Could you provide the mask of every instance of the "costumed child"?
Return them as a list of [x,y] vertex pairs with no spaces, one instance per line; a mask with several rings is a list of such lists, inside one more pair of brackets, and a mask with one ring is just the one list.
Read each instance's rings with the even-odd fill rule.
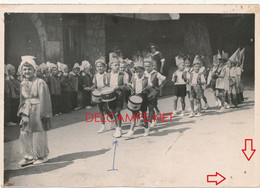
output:
[[188,79],[190,83],[191,87],[190,104],[191,108],[191,112],[189,116],[190,118],[195,116],[194,103],[194,102],[196,103],[198,107],[198,111],[196,115],[197,117],[201,116],[201,107],[202,89],[202,85],[206,83],[204,75],[200,73],[199,72],[201,65],[201,61],[199,57],[200,56],[195,56],[193,63],[193,67],[194,71],[189,74],[188,75]]
[[71,84],[71,82],[68,75],[69,71],[68,66],[65,64],[59,62],[57,63],[59,71],[63,72],[62,73],[60,76],[61,90],[61,112],[64,113],[69,113],[71,110],[71,94],[73,87]]
[[180,116],[183,117],[184,115],[185,105],[186,87],[186,83],[184,79],[183,80],[184,67],[185,69],[184,61],[183,57],[182,57],[179,55],[175,57],[176,64],[178,68],[178,70],[174,72],[172,76],[172,80],[174,84],[174,88],[173,109],[173,115],[177,115],[177,107],[178,99],[180,98],[181,105],[182,109]]
[[[10,101],[10,120],[11,121],[7,122],[7,126],[13,126],[18,124],[20,120],[21,119],[17,117],[17,111],[19,106],[20,88],[20,82],[16,77],[16,71],[14,66],[10,64],[7,64],[6,67],[7,75],[6,79],[7,81],[5,86],[7,90],[8,91],[4,91],[10,94],[6,95],[5,101]],[[7,105],[6,103],[5,105]]]
[[108,102],[108,106],[110,110],[111,113],[115,114],[116,132],[112,135],[116,138],[118,138],[122,136],[122,130],[121,128],[122,120],[121,118],[117,118],[121,115],[121,111],[123,107],[124,97],[123,92],[125,88],[125,84],[129,83],[128,82],[128,76],[125,74],[119,71],[120,66],[120,62],[119,61],[114,59],[114,61],[108,63],[111,68],[111,72],[109,73],[107,73],[107,86],[115,89],[115,95],[116,99],[114,101]]
[[238,94],[237,90],[238,92],[237,85],[237,72],[236,70],[237,62],[231,58],[229,60],[231,64],[230,72],[229,77],[229,94],[228,92],[229,98],[229,104],[230,102],[232,109],[233,107],[237,108],[238,105],[237,92]]
[[40,65],[43,71],[43,79],[47,84],[50,88],[50,80],[49,82],[50,74],[51,74],[48,66],[50,64],[49,60],[48,62],[45,63],[47,64],[43,63]]
[[48,63],[47,65],[51,74],[49,78],[49,88],[51,96],[52,106],[52,111],[54,116],[57,116],[61,114],[61,86],[59,74],[58,68],[56,64],[52,63]]
[[224,67],[224,61],[222,57],[220,58],[218,58],[219,63],[218,68],[215,74],[216,78],[217,78],[216,81],[216,96],[221,102],[221,107],[219,111],[217,112],[223,112],[225,109],[225,78],[224,80],[226,73],[227,75],[226,69]]
[[71,96],[71,105],[72,109],[77,110],[81,109],[80,108],[78,104],[78,91],[79,81],[80,67],[78,63],[75,63],[72,70],[69,74],[69,78],[71,82],[72,87],[73,85]]
[[[152,56],[154,63],[154,69],[158,72],[162,74],[163,74],[164,66],[165,62],[165,58],[163,58],[162,54],[158,50],[158,46],[156,44],[152,43],[150,43],[149,46],[150,55]],[[159,94],[159,96],[162,96],[162,88],[163,88],[162,86]]]
[[[97,72],[93,77],[93,86],[89,88],[90,87],[86,87],[83,89],[91,91],[96,89],[100,91],[105,87],[107,86],[107,72],[106,74],[107,65],[104,57],[101,57],[95,61],[95,67]],[[100,101],[102,102],[97,103],[98,108],[101,115],[101,119],[105,120],[105,113],[109,113],[107,111],[107,103]],[[98,133],[102,133],[106,131],[106,128],[105,121],[101,121],[101,126],[99,130],[98,129]],[[112,116],[111,118],[113,118]]]
[[[8,123],[11,122],[11,103],[9,95],[10,97],[10,90],[8,88],[9,82],[8,84],[9,80],[7,68],[5,63],[4,65],[4,126],[7,126]],[[13,122],[12,125],[13,126],[17,125]]]
[[228,90],[229,92],[229,82],[230,70],[231,64],[229,60],[228,62],[228,53],[225,53],[223,50],[222,52],[222,58],[224,65],[223,71],[225,71],[224,78],[223,76],[224,86],[224,94],[223,96],[225,103],[224,105],[226,109],[229,109],[231,104],[231,100],[227,99],[229,98]]
[[36,68],[35,57],[29,56],[22,56],[21,67],[22,73],[25,77],[21,84],[20,101],[19,109],[17,115],[21,117],[20,126],[21,126],[20,133],[21,155],[22,153],[23,159],[18,163],[22,166],[33,164],[39,164],[47,161],[47,159],[49,152],[47,139],[47,135],[46,131],[50,129],[50,118],[52,115],[51,101],[50,94],[47,84],[41,79],[36,77]]
[[90,71],[91,67],[90,63],[88,61],[84,60],[83,62],[82,60],[81,69],[83,71],[81,71],[79,79],[79,90],[83,91],[82,92],[82,107],[87,108],[85,109],[90,109],[92,108],[91,103],[91,91],[89,90],[85,90],[84,88],[93,86],[92,85],[92,79],[93,81],[92,75]]
[[216,96],[216,82],[217,78],[216,73],[218,69],[219,63],[218,59],[221,58],[220,54],[216,55],[214,55],[213,58],[213,66],[210,70],[207,78],[207,87],[211,88],[213,91],[215,102],[215,106],[217,107],[219,106],[219,102],[217,97]]
[[[202,85],[202,99],[204,102],[204,106],[202,107],[204,110],[208,109],[209,105],[208,104],[207,97],[206,99],[204,92],[205,94],[206,84],[206,83]],[[205,57],[203,56],[199,56],[199,57],[201,61],[201,67],[199,71],[199,73],[203,74],[206,79],[206,77],[207,71],[204,65]]]
[[[128,72],[127,71],[127,63],[126,61],[122,61],[121,63],[120,61],[120,72],[121,72],[127,76],[127,83],[131,82],[130,81],[130,77]],[[130,95],[131,95],[131,92],[129,90],[125,89],[124,92],[124,96],[126,104],[127,103]]]
[[238,60],[237,72],[238,80],[239,80],[238,85],[238,95],[237,99],[238,98],[240,103],[242,103],[244,100],[243,91],[244,89],[242,77],[244,63],[245,55],[245,48],[243,48],[240,52]]
[[142,62],[141,61],[137,61],[139,62],[136,62],[134,68],[136,73],[136,77],[133,77],[132,80],[131,85],[130,83],[132,90],[132,94],[135,95],[139,96],[143,99],[142,100],[141,106],[139,110],[132,111],[131,127],[127,134],[123,135],[123,137],[128,138],[133,138],[134,136],[134,129],[136,125],[137,117],[139,112],[141,112],[144,120],[144,132],[143,136],[148,136],[150,133],[149,129],[148,124],[149,121],[146,113],[149,102],[148,96],[149,92],[148,87],[148,78],[144,76],[144,73],[145,69]]
[[[150,56],[146,56],[148,57],[144,58],[145,76],[148,77],[148,87],[149,85],[152,89],[156,90],[157,94],[153,97],[149,98],[149,105],[148,110],[149,108],[149,114],[151,120],[154,116],[155,111],[154,110],[155,108],[158,104],[158,99],[160,92],[160,91],[166,82],[166,77],[161,74],[155,70],[154,71],[153,64],[153,60]],[[154,119],[153,118],[151,125],[151,127],[154,127],[157,123],[158,122]]]

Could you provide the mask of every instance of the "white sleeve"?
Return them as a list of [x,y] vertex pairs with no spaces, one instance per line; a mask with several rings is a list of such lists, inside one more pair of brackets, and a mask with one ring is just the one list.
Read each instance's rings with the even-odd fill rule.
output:
[[241,74],[241,69],[242,68],[238,67],[236,69],[236,73],[239,77]]
[[203,67],[200,68],[199,73],[203,73],[205,69],[204,65]]
[[201,74],[201,81],[202,83],[206,83],[206,82],[205,78],[203,74]]
[[129,77],[130,76],[126,73],[124,73],[124,77],[123,80],[124,84],[128,83]]
[[207,81],[207,85],[209,85],[211,81],[212,77],[212,70],[211,70],[208,75]]
[[158,72],[157,75],[157,77],[161,82],[165,80],[167,78]]

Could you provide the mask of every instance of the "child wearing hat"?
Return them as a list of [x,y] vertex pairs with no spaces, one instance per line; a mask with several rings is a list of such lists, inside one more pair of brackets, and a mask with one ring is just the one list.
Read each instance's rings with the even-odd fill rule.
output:
[[[161,74],[153,68],[153,59],[149,56],[145,58],[144,58],[145,76],[148,77],[148,87],[149,85],[152,89],[156,90],[156,95],[152,97],[149,98],[149,105],[148,110],[149,108],[149,114],[151,120],[154,115],[155,111],[154,110],[155,108],[158,104],[158,99],[160,92],[160,91],[166,82],[166,77]],[[153,127],[157,124],[156,120],[153,120],[151,124],[151,127]]]
[[229,77],[229,93],[228,91],[229,98],[229,102],[231,107],[237,107],[238,103],[237,96],[238,91],[237,86],[237,73],[236,69],[237,63],[238,62],[230,60],[231,65]]
[[[121,72],[126,75],[127,79],[127,83],[131,82],[130,81],[130,76],[128,71],[127,70],[127,62],[125,61],[121,61],[120,64],[120,72]],[[131,92],[129,90],[125,89],[124,92],[124,97],[126,104],[128,101],[129,97],[131,94]]]
[[37,68],[36,64],[34,60],[35,58],[31,56],[22,56],[21,67],[22,73],[25,78],[21,83],[20,103],[17,115],[21,117],[20,126],[21,127],[20,132],[21,153],[23,158],[19,163],[22,167],[27,165],[34,164],[39,164],[47,161],[47,159],[49,152],[47,138],[47,131],[50,127],[50,117],[52,116],[52,112],[50,94],[47,84],[41,79],[37,77],[35,72]]
[[54,116],[57,116],[61,114],[61,87],[59,73],[57,65],[53,64],[54,63],[49,63],[48,66],[49,66],[49,70],[51,74],[49,78],[49,87],[51,95],[52,107],[52,111]]
[[[207,97],[206,99],[204,92],[205,94],[206,84],[206,83],[202,85],[202,99],[204,102],[204,106],[202,108],[206,110],[206,108],[207,110],[209,106],[208,104]],[[199,57],[201,60],[201,67],[199,71],[199,73],[203,74],[206,79],[207,71],[204,65],[205,57],[203,56],[199,56]]]
[[[107,86],[107,72],[106,74],[107,65],[105,62],[105,58],[103,57],[101,57],[95,61],[95,67],[97,72],[93,77],[93,84],[92,88],[87,88],[86,86],[85,90],[91,90],[89,91],[96,89],[100,90],[105,87]],[[105,113],[109,113],[107,109],[107,104],[104,102],[99,102],[101,103],[97,103],[98,108],[100,113],[102,117],[102,119],[105,119],[104,116]],[[100,129],[99,128],[98,133],[102,133],[106,131],[106,126],[104,121],[102,121]],[[112,116],[111,119],[113,118]]]
[[207,86],[211,88],[213,91],[214,96],[215,100],[215,106],[217,107],[219,106],[219,102],[217,97],[216,96],[216,80],[217,78],[216,73],[218,69],[219,63],[218,57],[219,58],[221,57],[217,55],[214,55],[213,58],[213,67],[210,69],[207,80]]
[[111,112],[115,114],[116,122],[115,120],[116,126],[116,130],[114,134],[112,135],[116,138],[118,138],[122,136],[122,132],[121,125],[122,123],[120,117],[118,120],[118,118],[123,107],[124,97],[123,92],[125,88],[125,84],[129,83],[128,82],[128,76],[125,74],[119,71],[120,65],[120,61],[115,60],[111,62],[109,62],[109,66],[111,67],[111,72],[109,73],[107,73],[107,86],[115,89],[116,100],[109,102],[108,103],[109,108],[111,111]]
[[92,79],[93,79],[91,74],[90,71],[91,66],[89,62],[85,60],[81,62],[83,63],[82,64],[80,68],[81,70],[79,78],[79,89],[82,93],[82,99],[81,106],[87,109],[91,109],[91,91],[87,90],[84,89],[84,88],[93,86],[92,85]]
[[142,63],[138,62],[137,62],[134,67],[136,74],[136,76],[132,78],[131,84],[130,84],[132,88],[132,94],[134,94],[142,97],[143,100],[141,106],[140,110],[134,111],[132,111],[132,114],[134,115],[130,116],[135,118],[131,119],[131,125],[130,129],[127,134],[123,135],[123,137],[128,138],[133,138],[134,136],[134,129],[136,125],[136,118],[139,112],[141,112],[144,120],[144,132],[143,136],[148,136],[150,133],[148,125],[148,121],[149,121],[148,117],[146,117],[146,113],[149,102],[148,96],[150,92],[149,93],[148,84],[148,79],[144,74],[145,69]]
[[8,114],[10,118],[8,122],[7,121],[7,126],[13,126],[18,124],[20,119],[17,116],[17,110],[19,105],[20,87],[20,82],[16,77],[16,71],[14,66],[10,64],[7,64],[5,68],[6,68],[7,73],[5,85],[5,92],[9,94],[7,95],[5,95],[5,101],[7,101],[7,103],[5,103],[5,107],[10,101],[10,105],[9,107],[10,109],[9,114],[7,110],[7,116]]
[[71,105],[72,109],[77,110],[81,109],[80,108],[78,104],[78,91],[79,81],[78,81],[79,79],[80,67],[78,63],[75,63],[72,70],[69,74],[69,78],[71,81],[71,85],[73,86],[71,94]]
[[178,70],[174,72],[172,76],[172,80],[174,84],[174,88],[173,109],[173,115],[177,115],[177,107],[178,99],[180,98],[181,105],[182,109],[180,116],[183,117],[184,115],[185,105],[186,87],[186,83],[184,79],[183,80],[183,75],[185,67],[184,60],[180,55],[179,55],[175,57],[177,68],[178,66]]
[[[184,58],[185,67],[184,70],[182,77],[183,79],[186,83],[186,90],[188,99],[190,100],[190,95],[191,87],[189,83],[189,80],[187,79],[189,74],[193,71],[193,67],[191,65],[192,59],[190,55],[186,55]],[[188,111],[192,110],[189,107]]]
[[69,113],[71,110],[71,94],[73,87],[69,78],[69,74],[68,76],[69,71],[68,66],[65,64],[57,62],[59,63],[57,63],[59,71],[63,72],[62,73],[60,76],[61,90],[61,112],[64,113]]
[[188,75],[188,79],[191,86],[190,102],[191,108],[191,112],[189,116],[190,118],[195,116],[194,103],[197,104],[198,108],[198,112],[196,115],[197,117],[201,116],[201,107],[202,89],[202,85],[206,83],[204,75],[199,72],[201,66],[201,62],[197,55],[196,57],[195,55],[193,66],[194,71],[189,74]]
[[223,112],[225,108],[225,78],[224,80],[226,73],[227,75],[226,69],[224,67],[224,61],[222,57],[220,58],[219,59],[219,65],[217,70],[215,74],[216,78],[217,78],[216,81],[216,96],[221,102],[221,107],[219,111],[219,112]]

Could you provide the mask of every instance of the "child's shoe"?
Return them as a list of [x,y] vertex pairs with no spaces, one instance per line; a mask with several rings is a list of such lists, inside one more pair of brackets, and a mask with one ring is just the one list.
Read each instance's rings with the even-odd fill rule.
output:
[[123,135],[124,138],[131,138],[129,139],[134,138],[134,131],[130,130],[129,130],[127,134]]
[[145,131],[143,135],[143,137],[145,137],[149,135],[150,135],[150,133],[149,128],[146,128],[144,129]]
[[157,125],[157,121],[155,120],[153,120],[150,127],[152,128],[156,126]]
[[102,123],[100,130],[99,129],[98,133],[102,133],[106,131],[106,126],[103,124]]
[[184,117],[185,115],[183,111],[179,114],[180,117]]
[[203,107],[204,111],[205,110],[209,108],[209,106],[206,102],[205,105]]
[[120,127],[118,127],[117,126],[116,131],[113,135],[115,138],[120,138],[122,135],[122,131]]
[[220,113],[224,112],[224,109],[226,108],[223,107],[222,106],[218,112]]
[[199,117],[202,115],[200,112],[199,112],[194,116]]
[[189,117],[190,118],[194,117],[195,116],[194,112],[190,112]]

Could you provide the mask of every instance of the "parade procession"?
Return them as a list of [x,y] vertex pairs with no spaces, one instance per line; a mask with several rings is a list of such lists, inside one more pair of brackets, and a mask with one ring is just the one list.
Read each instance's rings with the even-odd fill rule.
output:
[[175,185],[187,187],[191,185],[209,186],[205,176],[216,170],[227,178],[223,185],[242,186],[247,184],[237,184],[245,177],[249,177],[251,171],[244,162],[241,143],[246,139],[252,138],[255,133],[254,124],[255,110],[255,51],[254,14],[142,14],[104,13],[100,14],[84,13],[11,13],[5,15],[6,38],[5,42],[4,83],[4,184],[8,185],[57,186],[137,186],[158,187],[162,185],[171,187]]
[[[149,136],[151,129],[157,126],[158,117],[154,118],[155,112],[158,116],[162,113],[158,107],[158,100],[166,81],[166,77],[162,75],[158,69],[163,66],[164,60],[159,52],[155,50],[155,44],[149,44],[149,48],[151,52],[144,51],[141,56],[135,56],[133,60],[127,59],[123,59],[118,49],[112,52],[108,64],[103,56],[99,58],[95,61],[96,74],[92,75],[90,71],[91,64],[85,59],[81,64],[75,63],[70,72],[66,64],[49,62],[36,65],[34,56],[22,56],[20,65],[16,71],[14,66],[10,64],[5,65],[5,75],[6,99],[9,99],[10,106],[5,105],[5,112],[11,112],[7,116],[14,117],[7,122],[7,126],[12,126],[17,125],[21,126],[20,138],[22,145],[23,160],[20,162],[21,166],[46,162],[49,150],[48,152],[46,130],[50,129],[50,118],[68,113],[73,110],[77,111],[83,108],[87,110],[93,107],[91,105],[97,105],[101,116],[108,121],[102,121],[98,133],[106,132],[107,126],[115,131],[113,135],[116,138],[133,138],[135,125],[144,126],[144,132],[143,136]],[[203,55],[197,55],[193,58],[188,54],[181,53],[175,58],[177,69],[172,76],[172,82],[174,83],[173,104],[172,117],[177,116],[184,117],[187,110],[189,118],[201,117],[203,109],[204,111],[203,115],[207,115],[208,104],[207,99],[204,94],[204,89],[209,88],[213,90],[216,107],[218,107],[218,113],[223,113],[225,109],[236,108],[244,101],[243,90],[243,83],[241,77],[243,72],[245,49],[238,48],[230,57],[224,51],[220,52],[213,56],[213,66],[206,69]],[[122,119],[118,116],[125,105],[134,116],[131,120],[131,126],[129,130],[126,134],[121,133]],[[190,108],[186,108],[185,97],[189,98]],[[180,99],[180,111],[177,107],[178,99]],[[136,116],[140,111],[140,117]],[[202,106],[202,99],[205,104]],[[159,59],[156,57],[160,54]]]

